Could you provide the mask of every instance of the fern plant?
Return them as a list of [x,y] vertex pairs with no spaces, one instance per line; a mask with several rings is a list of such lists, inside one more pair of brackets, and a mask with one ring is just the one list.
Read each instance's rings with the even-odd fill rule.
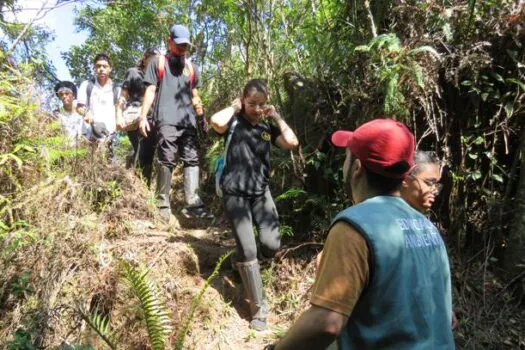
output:
[[92,328],[111,349],[117,349],[117,346],[114,340],[113,336],[110,332],[110,319],[109,315],[105,316],[99,314],[95,311],[89,312],[79,303],[77,306],[77,310],[82,319]]
[[209,286],[213,280],[218,276],[220,268],[225,260],[233,253],[233,249],[220,257],[211,275],[207,279],[204,285],[200,290],[198,294],[193,298],[191,306],[179,330],[176,338],[176,342],[173,348],[176,350],[182,350],[187,332],[192,322],[197,308],[200,304],[202,297]]
[[140,306],[143,313],[147,328],[152,350],[165,350],[168,341],[168,337],[172,331],[171,319],[168,315],[167,309],[160,297],[160,293],[158,288],[153,281],[148,279],[148,270],[142,267],[136,268],[124,260],[121,263],[124,278],[128,283],[132,292],[136,295],[139,300]]
[[353,51],[367,53],[370,57],[370,62],[373,67],[374,78],[381,84],[384,94],[384,101],[383,110],[386,114],[393,115],[406,115],[408,112],[405,107],[405,96],[403,92],[403,88],[408,89],[417,87],[424,88],[424,77],[423,68],[417,59],[417,56],[424,53],[435,59],[440,59],[440,54],[433,48],[429,46],[422,46],[412,49],[402,45],[398,37],[393,33],[389,33],[380,35],[374,38],[366,45],[357,46]]

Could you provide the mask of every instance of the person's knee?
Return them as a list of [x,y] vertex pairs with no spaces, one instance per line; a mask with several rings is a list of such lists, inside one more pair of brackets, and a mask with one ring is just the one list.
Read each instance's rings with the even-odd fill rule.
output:
[[280,237],[278,229],[276,229],[263,235],[261,232],[260,246],[262,255],[266,258],[272,258],[277,252],[280,249],[281,243]]
[[257,250],[256,246],[245,246],[243,247],[239,247],[239,254],[240,254],[238,262],[246,262],[255,260],[257,257]]

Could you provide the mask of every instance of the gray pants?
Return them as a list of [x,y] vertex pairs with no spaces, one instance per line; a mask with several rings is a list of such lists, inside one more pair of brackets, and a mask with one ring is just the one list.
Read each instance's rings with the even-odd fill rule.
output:
[[263,258],[270,258],[274,256],[280,246],[279,220],[277,210],[269,189],[262,196],[244,197],[225,195],[224,202],[226,214],[231,223],[234,237],[236,241],[238,257],[237,258],[239,262],[247,262],[257,259],[257,244],[255,235],[253,229],[254,224],[259,232],[259,237],[261,253]]

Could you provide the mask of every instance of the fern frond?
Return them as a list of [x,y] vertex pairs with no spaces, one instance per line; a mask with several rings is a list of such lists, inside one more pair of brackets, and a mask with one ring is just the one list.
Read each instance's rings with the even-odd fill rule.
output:
[[81,303],[77,303],[77,311],[81,317],[101,338],[111,349],[117,349],[117,345],[115,344],[113,335],[110,332],[110,320],[109,316],[103,316],[99,314],[96,311],[88,312]]
[[177,339],[175,344],[173,348],[176,350],[182,350],[187,332],[190,326],[197,308],[200,304],[203,295],[206,290],[213,280],[216,278],[223,263],[233,252],[233,249],[221,256],[218,260],[213,272],[207,279],[204,285],[200,290],[198,294],[194,297],[191,305],[186,317],[183,322],[181,327],[178,332],[176,339]]
[[409,51],[408,54],[411,55],[416,55],[422,53],[427,53],[431,56],[438,60],[441,60],[441,55],[433,48],[429,46],[423,46],[416,48]]
[[160,292],[154,282],[148,279],[148,271],[144,268],[135,268],[125,261],[121,261],[121,265],[123,270],[123,276],[128,283],[132,292],[139,298],[140,307],[144,315],[152,350],[165,350],[167,339],[172,331],[172,323],[167,311],[166,307],[160,298]]

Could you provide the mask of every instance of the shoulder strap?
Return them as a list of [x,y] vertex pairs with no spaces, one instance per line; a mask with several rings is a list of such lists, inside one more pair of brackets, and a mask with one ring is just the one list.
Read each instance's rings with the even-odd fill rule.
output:
[[90,99],[92,91],[94,86],[94,82],[91,80],[89,80],[88,83],[86,93],[87,91],[87,96],[86,107],[89,108],[90,104]]
[[223,155],[224,163],[224,168],[226,167],[226,163],[227,155],[231,139],[235,128],[238,122],[238,120],[236,116],[232,117],[235,118],[230,127],[228,131],[228,133],[225,145],[224,156]]
[[165,67],[166,57],[165,55],[161,55],[159,56],[158,67],[158,82],[159,86],[161,81],[162,81],[165,71]]

